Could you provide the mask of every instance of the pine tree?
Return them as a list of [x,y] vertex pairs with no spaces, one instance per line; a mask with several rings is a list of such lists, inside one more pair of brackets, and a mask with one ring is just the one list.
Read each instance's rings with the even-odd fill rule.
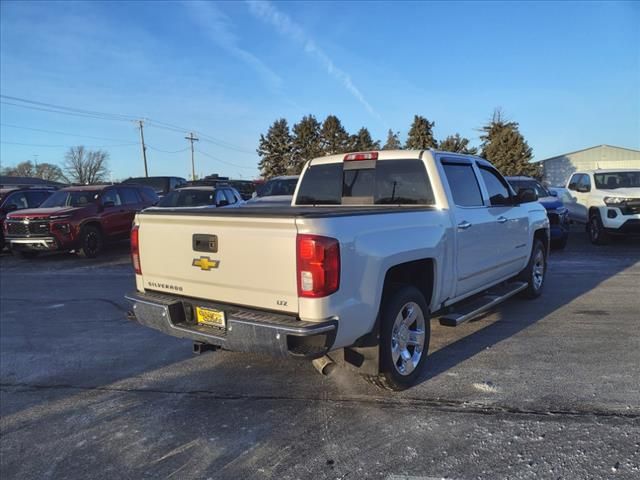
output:
[[397,150],[402,149],[402,145],[399,138],[399,132],[394,133],[390,128],[388,131],[387,139],[385,145],[381,148],[384,150]]
[[405,148],[410,149],[422,149],[435,148],[437,147],[437,143],[434,137],[432,129],[436,122],[430,122],[424,117],[415,114],[414,120],[408,134]]
[[321,155],[322,155],[321,135],[320,132],[321,125],[313,115],[304,116],[301,121],[293,126],[292,153],[292,158],[288,170],[290,174],[300,174],[305,162]]
[[452,152],[475,155],[477,154],[478,150],[476,147],[469,147],[469,139],[462,137],[457,133],[454,135],[450,135],[440,142],[438,148],[443,151]]
[[380,142],[376,141],[374,142],[368,129],[363,126],[356,135],[351,136],[351,141],[350,150],[364,152],[362,151],[380,150]]
[[532,150],[520,132],[518,123],[506,120],[500,109],[496,109],[489,123],[481,128],[483,133],[480,137],[482,141],[481,148],[481,156],[491,162],[504,176],[514,176],[521,175],[539,178],[541,174],[539,165],[530,163],[532,156]]
[[264,178],[269,178],[281,175],[285,175],[291,163],[292,151],[292,139],[286,119],[283,118],[275,121],[269,129],[266,136],[261,134],[257,152],[261,158],[259,165],[261,173]]
[[325,155],[329,155],[339,153],[344,153],[348,151],[350,146],[350,139],[349,135],[342,125],[339,119],[333,115],[329,115],[324,121],[322,125],[321,132],[322,150]]

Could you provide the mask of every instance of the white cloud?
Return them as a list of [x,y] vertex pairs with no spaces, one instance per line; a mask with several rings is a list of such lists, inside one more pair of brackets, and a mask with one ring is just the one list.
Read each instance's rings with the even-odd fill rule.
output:
[[282,80],[280,76],[272,70],[262,61],[250,52],[242,48],[238,37],[233,31],[234,26],[229,17],[225,14],[213,3],[202,1],[191,1],[183,3],[188,8],[195,23],[197,23],[213,42],[258,72],[271,87],[278,87],[282,84]]
[[250,12],[258,18],[276,28],[279,33],[287,37],[301,45],[306,53],[314,58],[326,69],[327,73],[342,83],[349,93],[373,116],[378,119],[382,119],[381,118],[354,83],[348,73],[336,66],[332,59],[323,51],[307,33],[286,14],[277,9],[273,4],[268,1],[247,0]]

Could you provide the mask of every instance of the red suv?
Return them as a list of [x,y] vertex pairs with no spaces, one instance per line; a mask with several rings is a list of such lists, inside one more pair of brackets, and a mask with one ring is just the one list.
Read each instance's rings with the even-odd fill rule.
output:
[[7,215],[4,226],[5,239],[13,251],[24,257],[34,257],[41,251],[64,250],[81,250],[86,257],[93,258],[99,255],[106,241],[128,238],[135,213],[158,202],[158,197],[152,188],[138,185],[93,185],[89,186],[70,187],[59,190],[44,201],[39,208],[22,210]]

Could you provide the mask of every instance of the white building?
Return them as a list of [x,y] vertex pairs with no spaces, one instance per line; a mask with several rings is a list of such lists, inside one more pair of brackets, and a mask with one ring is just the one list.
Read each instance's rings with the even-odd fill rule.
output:
[[546,159],[540,161],[543,166],[543,178],[546,183],[551,186],[563,186],[574,171],[581,170],[605,169],[614,168],[618,169],[629,168],[640,169],[640,151],[631,149],[606,145],[600,145]]

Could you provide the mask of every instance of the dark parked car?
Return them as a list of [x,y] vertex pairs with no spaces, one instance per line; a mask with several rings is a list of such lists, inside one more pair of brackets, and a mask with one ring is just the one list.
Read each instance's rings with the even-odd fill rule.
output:
[[56,190],[54,188],[44,187],[24,187],[20,188],[10,188],[0,189],[0,251],[4,250],[5,242],[3,228],[6,215],[13,211],[31,208],[36,208]]
[[129,178],[122,183],[127,184],[134,184],[148,186],[154,189],[157,195],[161,197],[176,189],[181,188],[187,185],[187,181],[183,177],[163,176],[154,176],[150,177],[141,177]]
[[243,202],[241,195],[233,187],[222,185],[217,186],[196,186],[188,187],[173,191],[161,199],[157,206],[161,208],[200,207],[211,207],[211,208],[237,205]]
[[530,177],[520,176],[514,177],[505,177],[517,193],[522,188],[534,189],[538,196],[538,200],[546,209],[550,224],[551,244],[552,248],[562,249],[565,248],[568,240],[570,222],[569,217],[568,210],[559,198],[557,193],[546,188],[536,180]]
[[255,191],[255,185],[253,181],[247,180],[236,180],[214,174],[198,180],[188,182],[188,186],[209,186],[214,187],[220,185],[230,186],[240,193],[243,200],[251,199]]
[[289,197],[293,196],[299,177],[298,175],[293,176],[284,176],[274,177],[261,184],[256,187],[256,197],[282,197],[286,196]]
[[39,208],[22,210],[8,214],[4,226],[5,238],[13,251],[24,257],[33,257],[43,251],[66,250],[81,250],[86,257],[92,258],[99,255],[106,241],[128,238],[135,213],[158,202],[158,197],[152,188],[138,185],[120,185],[95,185],[64,188],[54,193],[43,202]]

